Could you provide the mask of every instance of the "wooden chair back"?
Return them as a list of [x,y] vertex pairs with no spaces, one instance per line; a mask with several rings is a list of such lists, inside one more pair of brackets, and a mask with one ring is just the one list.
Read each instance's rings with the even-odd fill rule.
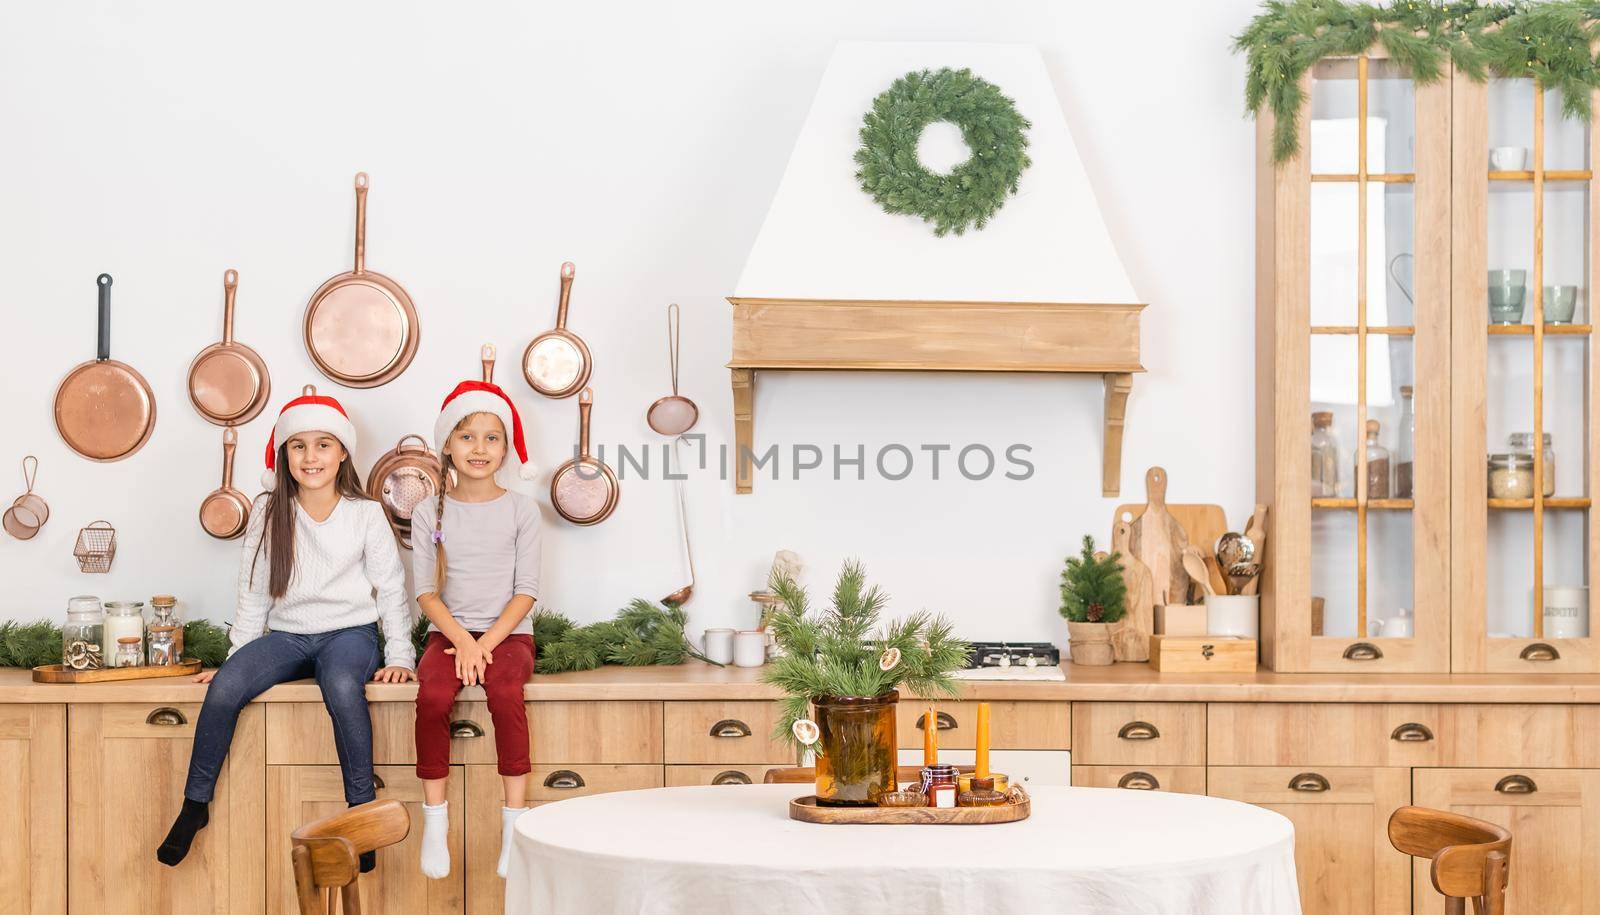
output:
[[1396,810],[1389,820],[1387,832],[1392,845],[1404,854],[1432,859],[1431,875],[1434,888],[1446,898],[1446,915],[1465,915],[1467,899],[1471,899],[1477,915],[1504,915],[1512,837],[1509,831],[1492,823],[1452,813],[1408,805]]
[[[762,779],[765,784],[796,784],[815,783],[816,771],[814,767],[770,768]],[[898,766],[896,770],[896,781],[903,783],[920,781],[921,766]],[[957,766],[959,773],[970,774],[974,771],[973,765]]]
[[360,854],[399,843],[409,834],[410,816],[401,801],[385,798],[360,805],[333,816],[302,825],[291,834],[291,862],[295,878],[297,899],[301,915],[334,915],[339,909],[336,899],[341,900],[343,915],[361,915],[358,881]]

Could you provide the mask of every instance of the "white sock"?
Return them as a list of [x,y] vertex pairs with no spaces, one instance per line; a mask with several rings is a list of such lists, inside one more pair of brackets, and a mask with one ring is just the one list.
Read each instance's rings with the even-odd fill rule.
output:
[[507,874],[512,844],[513,829],[516,818],[530,809],[526,807],[514,808],[502,807],[502,847],[497,867],[498,877],[505,878]]
[[425,877],[437,879],[447,876],[450,871],[450,856],[448,846],[448,801],[435,805],[423,804],[423,833],[420,857],[420,870]]

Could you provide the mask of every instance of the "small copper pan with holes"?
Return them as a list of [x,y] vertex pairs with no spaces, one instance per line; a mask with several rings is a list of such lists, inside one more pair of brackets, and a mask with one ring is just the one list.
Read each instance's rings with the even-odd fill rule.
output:
[[391,528],[402,546],[411,549],[411,513],[419,502],[442,491],[442,471],[440,459],[431,450],[426,440],[421,435],[409,434],[402,437],[394,448],[378,459],[368,475],[367,491],[369,496],[381,504]]
[[591,354],[583,339],[565,329],[575,268],[572,262],[564,262],[561,268],[558,311],[556,327],[534,338],[525,350],[523,364],[525,379],[536,392],[555,399],[563,399],[577,392],[588,383],[592,367]]
[[199,508],[199,519],[204,530],[213,537],[224,540],[233,539],[241,535],[247,527],[251,506],[249,499],[232,485],[233,463],[237,442],[236,430],[228,425],[223,432],[223,469],[221,486],[206,497]]
[[142,375],[130,366],[110,358],[110,292],[113,280],[109,273],[97,276],[98,298],[98,334],[96,358],[78,365],[59,384],[54,403],[54,414],[58,432],[69,447],[83,457],[100,462],[117,461],[133,455],[148,441],[155,425],[156,405],[152,390]]
[[420,331],[416,309],[408,293],[393,279],[365,268],[366,203],[369,181],[365,172],[355,175],[356,213],[354,269],[326,280],[309,301],[304,318],[303,332],[306,349],[319,370],[332,380],[350,387],[367,388],[383,385],[397,378],[411,363],[419,345]]
[[224,272],[224,315],[222,340],[207,347],[196,356],[189,369],[188,384],[190,398],[197,411],[211,423],[224,426],[246,423],[260,414],[270,396],[270,380],[265,361],[250,347],[235,341],[233,332],[238,275],[237,270],[229,269]]
[[591,388],[584,388],[579,396],[580,428],[579,455],[560,466],[552,478],[550,494],[552,504],[561,516],[573,524],[592,525],[605,520],[615,509],[619,500],[620,490],[617,478],[606,464],[589,455],[589,431],[593,397]]

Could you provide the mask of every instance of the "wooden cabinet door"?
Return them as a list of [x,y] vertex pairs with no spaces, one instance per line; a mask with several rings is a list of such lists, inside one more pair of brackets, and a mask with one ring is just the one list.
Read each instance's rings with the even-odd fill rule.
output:
[[1391,813],[1410,801],[1410,769],[1399,768],[1321,767],[1212,767],[1207,770],[1207,793],[1271,809],[1291,819],[1295,832],[1295,858],[1304,915],[1389,915],[1409,911],[1410,879],[1407,858],[1390,846],[1385,829]]
[[[464,906],[463,830],[465,815],[462,767],[452,767],[446,792],[451,811],[448,838],[452,869],[444,879],[430,880],[421,874],[419,861],[422,836],[422,783],[409,766],[378,766],[373,769],[381,784],[377,792],[378,798],[402,800],[411,818],[411,830],[404,841],[377,852],[377,869],[360,877],[363,911],[389,915],[462,913]],[[267,875],[268,908],[273,913],[296,913],[294,878],[290,865],[290,834],[301,825],[347,810],[339,766],[272,766],[268,768],[266,797]]]
[[[1507,915],[1576,915],[1600,912],[1600,790],[1600,769],[1417,769],[1414,774],[1414,804],[1449,811],[1495,823],[1510,830],[1513,837],[1507,896]],[[1443,913],[1443,898],[1432,888],[1428,860],[1416,859],[1414,873],[1415,913]]]
[[157,705],[134,703],[72,705],[68,710],[68,894],[72,913],[262,913],[265,899],[263,879],[264,714],[260,705],[249,705],[240,716],[230,752],[218,782],[207,827],[198,834],[187,858],[174,869],[155,862],[155,852],[181,807],[199,704]]
[[12,799],[6,816],[0,818],[0,867],[0,891],[22,908],[15,910],[26,915],[63,915],[67,910],[66,710],[64,705],[0,705],[0,796]]

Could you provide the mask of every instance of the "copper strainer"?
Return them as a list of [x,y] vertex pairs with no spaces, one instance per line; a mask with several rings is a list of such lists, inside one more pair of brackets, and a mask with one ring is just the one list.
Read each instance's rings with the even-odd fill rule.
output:
[[6,531],[19,540],[27,540],[33,538],[49,517],[49,508],[45,501],[33,491],[37,475],[38,461],[34,455],[28,455],[22,460],[26,489],[3,514],[3,525]]

